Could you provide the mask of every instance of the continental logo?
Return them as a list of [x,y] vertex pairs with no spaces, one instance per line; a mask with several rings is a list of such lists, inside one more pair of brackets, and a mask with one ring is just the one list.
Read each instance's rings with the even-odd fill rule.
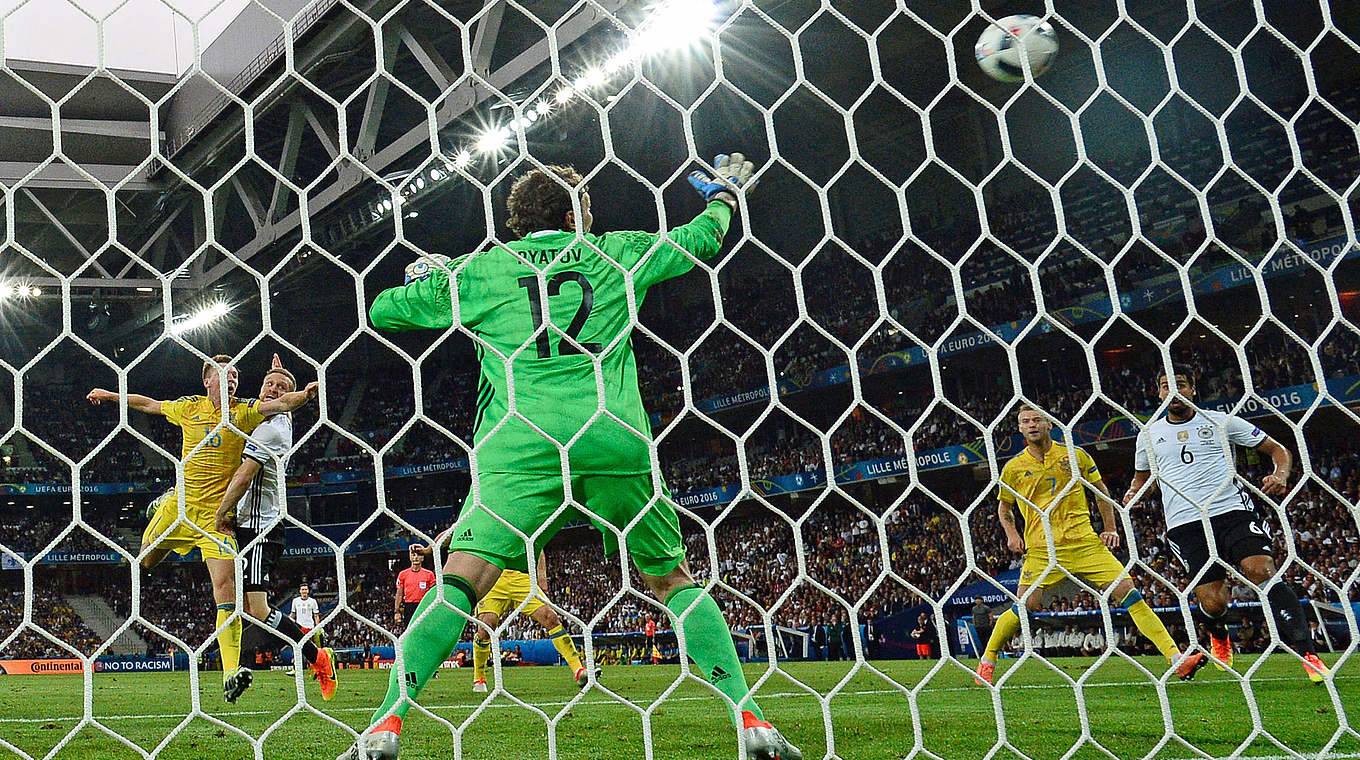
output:
[[57,661],[43,662],[39,661],[30,664],[31,672],[36,673],[79,673],[83,671],[83,664],[78,661]]
[[30,674],[40,675],[59,674],[79,674],[83,672],[84,665],[79,659],[37,659],[35,660],[0,660],[0,672],[11,675]]

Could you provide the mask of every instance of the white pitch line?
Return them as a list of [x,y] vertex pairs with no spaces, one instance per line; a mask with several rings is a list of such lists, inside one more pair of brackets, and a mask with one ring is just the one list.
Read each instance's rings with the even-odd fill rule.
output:
[[[108,715],[94,715],[95,719],[101,721],[168,719],[182,720],[188,713],[171,713]],[[0,718],[0,724],[62,722],[74,723],[83,718],[76,716],[36,718]],[[1002,691],[1072,689],[1068,684],[1022,684],[1002,687]],[[1083,689],[1122,688],[1153,685],[1148,681],[1130,682],[1102,682],[1085,684]],[[213,718],[278,714],[279,710],[238,710],[210,713]],[[974,686],[930,687],[919,690],[917,694],[968,691],[984,692],[984,687]],[[839,691],[836,696],[867,696],[903,693],[897,689],[877,689],[871,690]],[[760,700],[813,697],[802,691],[756,694]],[[423,705],[426,710],[475,709],[480,705],[474,703]],[[607,706],[630,707],[615,699],[588,700],[575,703],[584,706]],[[714,700],[712,695],[667,697],[664,702],[684,702]],[[329,714],[352,712],[371,712],[372,706],[336,708],[322,711]],[[565,707],[570,701],[529,702],[531,707]],[[1290,677],[1264,677],[1252,679],[1252,683],[1302,680]],[[518,703],[491,703],[486,708],[522,708]],[[1328,755],[1327,759],[1360,758],[1360,753],[1341,755]],[[1192,688],[1194,684],[1169,682],[1169,688]],[[1240,760],[1275,760],[1274,756],[1262,756]],[[1236,684],[1232,681],[1214,681],[1215,684]],[[1298,760],[1290,756],[1280,756],[1279,760]],[[1185,758],[1175,760],[1205,760],[1202,758]]]
[[1298,760],[1302,758],[1306,760],[1352,760],[1360,757],[1360,753],[1326,753],[1322,754],[1310,753],[1300,753],[1296,755],[1283,755],[1251,756],[1241,755],[1228,758],[1206,758],[1202,757],[1188,758],[1165,758],[1159,760]]

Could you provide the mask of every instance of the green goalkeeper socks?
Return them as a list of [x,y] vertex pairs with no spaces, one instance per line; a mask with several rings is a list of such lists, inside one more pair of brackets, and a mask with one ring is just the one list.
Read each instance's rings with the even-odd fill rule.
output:
[[[442,584],[444,603],[438,602],[436,593],[427,593],[413,614],[411,625],[400,642],[400,669],[394,663],[385,700],[374,714],[371,723],[376,724],[391,714],[402,720],[424,686],[456,647],[467,621],[458,611],[471,615],[474,605],[475,594],[466,580],[456,575],[445,575]],[[404,678],[406,685],[406,698],[402,699],[401,688]]]
[[736,704],[738,712],[733,714],[733,721],[741,727],[740,710],[749,710],[759,719],[764,720],[763,713],[752,698],[732,639],[731,632],[716,601],[699,586],[688,586],[671,592],[664,604],[678,622],[684,612],[683,622],[676,623],[684,636],[687,654],[714,686]]

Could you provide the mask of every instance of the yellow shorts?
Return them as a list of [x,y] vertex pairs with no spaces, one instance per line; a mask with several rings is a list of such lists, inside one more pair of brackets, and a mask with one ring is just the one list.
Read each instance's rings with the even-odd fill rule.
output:
[[[153,514],[142,536],[142,546],[153,545],[185,556],[197,547],[200,551],[203,559],[232,559],[237,548],[235,538],[217,532],[214,528],[216,510],[199,507],[187,502],[185,506],[185,520],[177,523],[178,513],[176,489],[171,489],[156,499]],[[224,549],[219,541],[231,550]]]
[[529,576],[525,573],[509,569],[502,571],[498,580],[487,594],[479,603],[476,610],[477,616],[487,613],[491,613],[502,619],[528,598],[521,613],[528,617],[544,606],[545,602],[541,596],[530,597],[531,585]]
[[1019,582],[1020,586],[1036,586],[1046,588],[1057,584],[1067,579],[1069,574],[1101,589],[1128,576],[1125,568],[1105,545],[1097,539],[1057,547],[1057,559],[1054,567],[1048,569],[1049,559],[1046,553],[1032,552],[1026,554]]

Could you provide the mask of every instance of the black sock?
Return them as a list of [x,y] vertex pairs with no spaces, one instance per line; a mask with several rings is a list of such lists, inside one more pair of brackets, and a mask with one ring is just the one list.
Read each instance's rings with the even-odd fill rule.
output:
[[1277,628],[1288,644],[1301,654],[1314,654],[1315,650],[1308,628],[1301,603],[1295,592],[1287,583],[1280,581],[1272,586],[1267,596],[1273,611]]
[[266,622],[276,630],[284,635],[287,639],[300,642],[302,654],[307,663],[314,664],[319,656],[318,650],[309,634],[303,631],[301,627],[292,618],[285,616],[278,610],[271,610],[270,617]]
[[318,651],[310,636],[304,633],[297,623],[277,610],[272,610],[263,625],[253,619],[246,625],[242,638],[243,662],[245,653],[249,650],[252,663],[255,651],[282,646],[292,647],[292,640],[301,640],[302,657],[310,664],[316,663]]
[[1212,637],[1219,639],[1229,639],[1229,633],[1225,621],[1226,610],[1217,616],[1209,614],[1201,604],[1196,609],[1197,613],[1197,617]]

